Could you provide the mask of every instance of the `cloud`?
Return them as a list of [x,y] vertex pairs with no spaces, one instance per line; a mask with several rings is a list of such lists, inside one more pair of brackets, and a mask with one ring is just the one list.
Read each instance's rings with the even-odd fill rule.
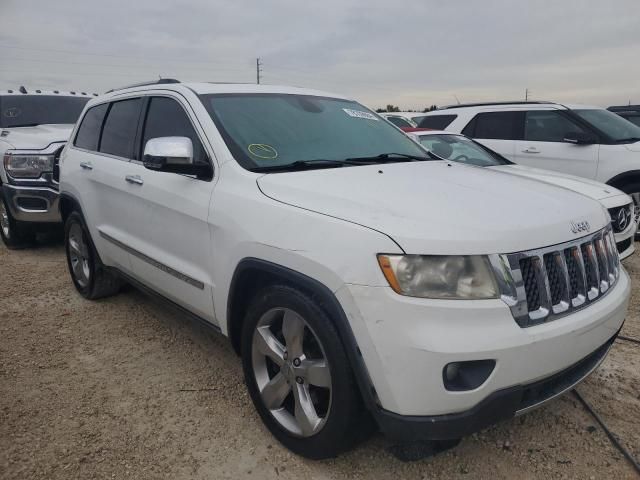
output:
[[438,1],[326,0],[322,2],[235,0],[192,0],[187,2],[68,0],[3,0],[0,9],[4,29],[0,32],[1,89],[21,85],[100,92],[119,85],[170,75],[186,80],[234,81],[252,82],[255,78],[255,57],[262,57],[265,82],[306,86],[348,94],[373,107],[394,103],[408,109],[455,102],[455,95],[463,101],[521,99],[527,87],[537,99],[606,105],[640,100],[640,64],[636,59],[640,48],[640,4],[635,0],[594,1],[498,0],[442,2]]

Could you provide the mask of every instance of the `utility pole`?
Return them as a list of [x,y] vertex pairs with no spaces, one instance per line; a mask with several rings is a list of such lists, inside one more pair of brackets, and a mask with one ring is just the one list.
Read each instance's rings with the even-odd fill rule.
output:
[[256,83],[259,84],[260,84],[260,80],[262,68],[262,64],[260,60],[260,58],[256,58]]
[[526,88],[525,91],[525,100],[527,103],[529,96],[529,94],[530,92],[528,88]]

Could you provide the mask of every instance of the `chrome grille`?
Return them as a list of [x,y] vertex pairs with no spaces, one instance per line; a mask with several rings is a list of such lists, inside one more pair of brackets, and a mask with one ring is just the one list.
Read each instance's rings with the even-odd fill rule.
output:
[[545,248],[490,257],[502,292],[501,298],[509,305],[516,321],[522,328],[554,320],[569,313],[586,307],[600,298],[616,283],[620,273],[620,263],[611,227],[608,227],[594,234],[569,242]]

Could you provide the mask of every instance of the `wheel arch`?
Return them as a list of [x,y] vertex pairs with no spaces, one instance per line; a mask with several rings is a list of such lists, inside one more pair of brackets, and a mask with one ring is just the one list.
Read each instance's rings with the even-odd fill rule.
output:
[[79,201],[72,195],[68,193],[61,193],[59,203],[59,210],[63,225],[65,224],[68,217],[74,211],[78,211],[84,220],[84,214],[81,206]]
[[631,171],[624,172],[615,176],[606,182],[606,184],[620,189],[622,186],[632,183],[640,183],[640,170],[629,170]]
[[324,284],[304,274],[271,262],[256,258],[245,258],[239,262],[232,277],[227,303],[227,332],[236,354],[241,355],[241,335],[244,318],[250,300],[260,289],[273,284],[283,284],[296,288],[311,297],[327,314],[337,329],[351,365],[363,399],[370,411],[374,410],[377,403],[375,392],[355,337],[345,312],[333,292]]

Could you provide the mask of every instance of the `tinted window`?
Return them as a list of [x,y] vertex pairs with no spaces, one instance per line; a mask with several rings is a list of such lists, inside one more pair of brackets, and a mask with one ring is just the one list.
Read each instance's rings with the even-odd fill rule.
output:
[[365,107],[354,101],[318,96],[282,94],[239,94],[202,95],[204,102],[230,150],[238,162],[246,168],[275,167],[287,166],[296,161],[320,160],[341,161],[355,157],[372,157],[387,153],[397,153],[425,157],[424,150],[404,134]]
[[633,123],[638,126],[640,126],[640,114],[638,115],[630,115],[625,117],[627,120]]
[[567,133],[574,132],[584,133],[583,129],[568,118],[555,111],[526,111],[525,130],[525,139],[531,141],[554,142],[563,142]]
[[625,143],[626,142],[636,142],[640,137],[640,127],[607,110],[601,109],[578,109],[571,111],[576,115],[606,135],[615,142]]
[[422,117],[418,127],[423,128],[428,128],[436,130],[443,130],[453,122],[457,117],[457,115],[433,115],[429,116]]
[[39,95],[5,95],[0,98],[0,126],[6,128],[47,124],[75,124],[89,98],[83,97]]
[[154,97],[150,101],[146,117],[142,145],[142,150],[148,140],[155,138],[171,136],[178,136],[190,138],[193,144],[194,160],[197,163],[207,163],[207,156],[197,134],[184,110],[178,102],[172,99],[164,97]]
[[83,118],[78,130],[75,140],[74,145],[80,148],[95,151],[98,149],[101,127],[109,104],[103,104],[89,109]]
[[386,117],[387,120],[394,125],[398,127],[408,127],[410,128],[414,126],[407,120],[403,118],[399,117]]
[[419,135],[419,142],[431,152],[443,159],[479,166],[493,166],[509,164],[510,163],[497,154],[489,150],[470,139],[459,135],[431,135]]
[[100,152],[106,153],[126,158],[133,158],[134,144],[142,101],[139,97],[135,99],[125,100],[112,103],[105,121],[99,148]]
[[474,118],[462,133],[473,138],[512,140],[518,139],[518,131],[522,129],[519,124],[521,117],[520,112],[487,112],[478,114]]

